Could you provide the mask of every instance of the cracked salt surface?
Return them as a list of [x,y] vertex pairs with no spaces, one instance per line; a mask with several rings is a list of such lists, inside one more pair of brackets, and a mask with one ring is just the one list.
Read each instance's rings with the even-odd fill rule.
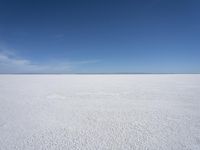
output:
[[200,150],[200,75],[0,75],[0,150],[51,150],[58,149],[62,150],[71,149],[86,149],[91,150],[98,149],[102,150],[119,149],[131,150],[132,149],[148,149],[152,150],[159,149],[170,150],[185,149]]

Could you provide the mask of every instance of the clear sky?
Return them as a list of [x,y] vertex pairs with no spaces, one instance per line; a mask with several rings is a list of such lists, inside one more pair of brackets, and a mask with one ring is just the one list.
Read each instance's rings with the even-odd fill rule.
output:
[[200,73],[200,0],[62,0],[0,0],[0,73]]

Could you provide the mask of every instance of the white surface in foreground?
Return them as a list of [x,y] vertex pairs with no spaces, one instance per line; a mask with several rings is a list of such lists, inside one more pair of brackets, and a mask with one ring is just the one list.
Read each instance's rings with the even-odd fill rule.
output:
[[0,75],[0,150],[24,150],[81,149],[101,149],[106,150],[115,149],[149,149],[154,150],[159,149],[172,149],[179,150],[190,149],[195,150],[200,149],[200,75]]

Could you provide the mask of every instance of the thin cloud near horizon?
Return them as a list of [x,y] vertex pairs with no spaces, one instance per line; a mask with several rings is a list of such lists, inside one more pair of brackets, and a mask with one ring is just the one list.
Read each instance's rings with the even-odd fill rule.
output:
[[72,61],[67,61],[53,62],[37,63],[27,59],[28,58],[22,58],[15,54],[14,52],[10,51],[1,51],[0,49],[0,73],[71,73],[75,67],[82,65],[94,63],[96,63],[100,60],[90,60]]

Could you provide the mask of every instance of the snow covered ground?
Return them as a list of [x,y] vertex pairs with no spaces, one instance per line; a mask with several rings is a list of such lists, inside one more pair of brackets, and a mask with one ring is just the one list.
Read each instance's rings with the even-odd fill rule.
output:
[[104,150],[130,150],[134,149],[167,150],[200,150],[200,75],[0,75],[0,150],[77,150],[81,149],[86,150],[93,150],[97,149]]

